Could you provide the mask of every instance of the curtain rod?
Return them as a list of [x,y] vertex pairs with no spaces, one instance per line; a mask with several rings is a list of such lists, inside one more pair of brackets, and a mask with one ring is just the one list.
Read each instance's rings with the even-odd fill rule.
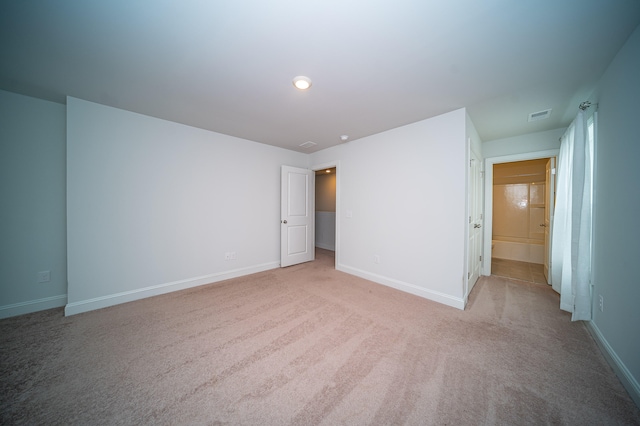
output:
[[581,103],[580,102],[579,109],[580,109],[584,111],[585,110],[591,106],[593,105],[590,101],[586,101]]

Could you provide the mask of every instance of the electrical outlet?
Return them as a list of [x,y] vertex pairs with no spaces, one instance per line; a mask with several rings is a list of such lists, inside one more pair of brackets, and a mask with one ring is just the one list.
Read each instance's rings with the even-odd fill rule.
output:
[[236,260],[237,259],[236,252],[231,252],[230,255],[231,255],[230,259],[232,260]]
[[378,255],[374,255],[374,263],[379,264],[380,262],[380,256]]
[[603,311],[603,296],[601,295],[599,295],[599,309],[602,313]]
[[225,261],[231,260],[231,252],[226,252],[225,255]]
[[42,271],[38,273],[38,283],[41,283],[50,282],[50,271],[46,270],[48,271]]

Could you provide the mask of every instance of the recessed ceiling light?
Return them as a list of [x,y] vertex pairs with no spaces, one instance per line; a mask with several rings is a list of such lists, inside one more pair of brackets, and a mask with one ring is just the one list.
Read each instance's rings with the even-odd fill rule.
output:
[[327,173],[331,173],[331,171],[332,170],[328,169],[324,171]]
[[297,88],[301,90],[305,90],[311,87],[312,84],[311,79],[305,76],[298,76],[293,79],[293,85]]
[[340,137],[341,141],[345,142],[346,141],[348,140],[349,136],[347,135],[341,135]]

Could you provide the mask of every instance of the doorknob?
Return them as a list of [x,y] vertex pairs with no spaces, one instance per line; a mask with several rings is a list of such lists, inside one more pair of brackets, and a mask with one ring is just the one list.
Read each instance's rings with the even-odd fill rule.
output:
[[287,224],[287,220],[282,220],[281,223],[286,224]]
[[481,228],[481,224],[474,224],[474,228]]
[[546,225],[545,224],[541,224],[538,226],[542,227],[546,227]]

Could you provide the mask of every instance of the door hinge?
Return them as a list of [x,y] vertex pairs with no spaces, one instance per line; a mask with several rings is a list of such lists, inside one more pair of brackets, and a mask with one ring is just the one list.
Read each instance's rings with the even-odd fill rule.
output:
[[482,261],[482,256],[479,256],[479,261]]
[[470,279],[471,275],[471,274],[469,271],[467,278],[468,279]]
[[469,216],[469,223],[472,223],[472,218],[473,217]]

